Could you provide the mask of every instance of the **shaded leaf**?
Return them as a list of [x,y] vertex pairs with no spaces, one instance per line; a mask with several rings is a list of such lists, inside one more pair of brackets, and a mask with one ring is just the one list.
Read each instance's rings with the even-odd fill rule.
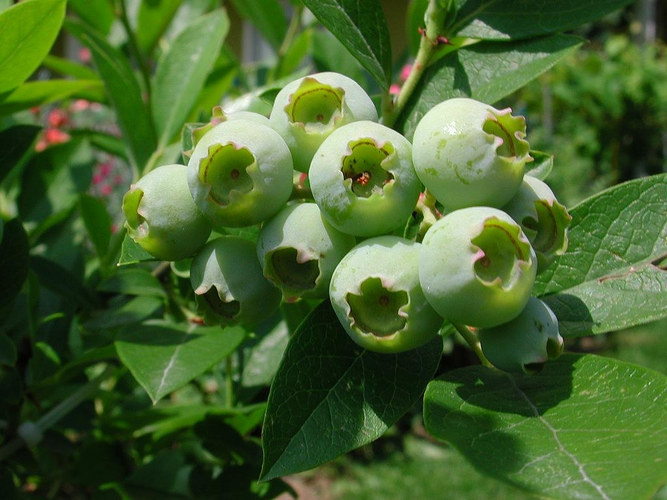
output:
[[115,343],[120,358],[155,403],[166,395],[183,386],[234,351],[246,336],[245,330],[239,327],[224,328],[177,324],[154,320],[135,326],[120,333]]
[[104,35],[108,34],[115,17],[113,7],[113,3],[106,0],[68,0],[68,5],[76,14],[80,18],[87,24],[91,26]]
[[530,155],[534,160],[526,165],[526,174],[541,180],[545,180],[552,170],[554,159],[554,155],[534,150],[530,150]]
[[111,218],[104,203],[100,200],[92,196],[82,193],[79,198],[79,211],[91,241],[99,257],[106,255],[111,237]]
[[104,82],[111,103],[117,115],[118,123],[123,133],[123,137],[126,143],[131,161],[137,168],[142,167],[156,148],[156,137],[150,115],[142,97],[142,90],[126,57],[116,49],[110,45],[94,30],[82,23],[73,20],[69,20],[64,23],[68,30],[90,49],[97,69]]
[[330,32],[336,36],[353,56],[357,58],[362,65],[383,89],[387,89],[391,83],[392,71],[392,59],[390,39],[386,20],[380,4],[378,0],[366,0],[362,2],[355,0],[303,0],[304,4]]
[[630,4],[634,0],[560,0],[556,2],[549,0],[533,0],[529,3],[513,0],[469,0],[464,2],[457,14],[457,18],[450,31],[458,36],[494,40],[502,40],[526,38],[567,31],[600,18],[607,14]]
[[18,295],[27,277],[29,268],[29,244],[27,235],[21,223],[17,218],[4,223],[3,232],[3,237],[0,243],[0,276],[2,276],[2,286],[0,286],[0,307],[7,305]]
[[43,60],[42,65],[54,72],[63,76],[70,76],[80,80],[97,80],[98,78],[97,74],[90,67],[65,58],[52,55],[47,55]]
[[138,262],[153,261],[157,260],[152,255],[145,250],[126,233],[123,240],[121,248],[121,253],[118,264],[119,266],[140,263]]
[[380,354],[364,350],[351,340],[338,321],[329,302],[325,301],[319,305],[301,325],[290,340],[281,364],[271,387],[263,430],[264,461],[260,478],[265,480],[315,467],[351,450],[371,442],[379,437],[415,404],[438,365],[442,352],[442,341],[439,337],[421,348],[398,354]]
[[440,102],[453,97],[467,96],[491,104],[510,94],[553,66],[557,62],[575,50],[583,42],[580,38],[567,35],[554,35],[541,38],[515,42],[482,42],[462,48],[439,59],[427,69],[398,120],[397,126],[408,138],[412,137],[416,125],[425,113]]
[[564,334],[572,336],[606,332],[647,322],[667,316],[667,272],[656,264],[667,255],[667,213],[664,208],[667,197],[667,173],[631,181],[608,189],[584,201],[570,211],[573,218],[569,231],[569,249],[557,261],[538,276],[534,290],[554,309]]
[[140,296],[125,300],[115,300],[108,309],[94,313],[82,326],[88,330],[93,331],[116,328],[131,325],[135,325],[151,317],[161,310],[164,304],[162,299],[154,296]]
[[436,438],[451,443],[480,471],[492,477],[553,498],[649,498],[667,477],[667,429],[664,425],[667,415],[667,379],[658,373],[615,360],[588,355],[566,355],[546,365],[539,374],[514,378],[507,374],[479,366],[455,370],[431,382],[424,396],[424,420],[428,432]]
[[105,292],[133,295],[150,295],[160,297],[166,297],[166,293],[158,278],[152,275],[151,271],[142,267],[126,267],[120,269],[111,276],[103,281],[97,286],[97,290]]
[[280,48],[287,31],[287,20],[281,3],[276,0],[232,0],[233,5],[240,14],[254,25],[257,30],[276,51]]
[[26,155],[30,153],[31,146],[41,130],[41,127],[30,125],[16,125],[0,131],[0,142],[3,146],[0,150],[0,183],[4,180],[10,172],[14,168],[23,160]]
[[30,81],[19,86],[4,97],[0,102],[0,114],[10,114],[33,107],[51,103],[86,92],[88,97],[95,97],[95,101],[104,101],[103,86],[101,80],[74,80],[52,79],[53,80]]
[[14,5],[0,13],[0,93],[13,89],[22,83],[36,70],[43,59],[49,52],[58,34],[64,18],[66,4],[66,0],[28,0]]
[[83,307],[95,307],[97,301],[97,297],[91,293],[89,289],[85,287],[80,278],[60,264],[54,261],[40,256],[34,255],[30,257],[30,267],[35,273],[39,279],[40,285],[45,287],[57,294]]
[[179,34],[157,64],[152,102],[153,117],[161,145],[165,146],[180,129],[190,110],[196,101],[217,56],[229,28],[229,20],[222,8],[203,16]]
[[171,22],[182,1],[183,0],[162,0],[158,1],[142,1],[139,6],[137,17],[136,36],[139,47],[146,57],[150,55],[159,40]]

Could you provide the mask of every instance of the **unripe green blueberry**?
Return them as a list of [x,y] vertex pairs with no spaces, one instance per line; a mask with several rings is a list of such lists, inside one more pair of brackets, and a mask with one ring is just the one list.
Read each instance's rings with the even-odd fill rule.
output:
[[371,99],[362,87],[349,77],[333,72],[323,72],[300,78],[289,83],[277,94],[270,116],[271,125],[285,140],[293,156],[295,169],[304,172],[308,172],[311,159],[324,139],[336,129],[345,124],[360,120],[378,121],[377,111]]
[[535,373],[541,369],[547,360],[558,358],[563,351],[563,339],[559,334],[557,318],[548,306],[541,300],[531,297],[526,306],[518,316],[509,322],[494,327],[479,329],[478,334],[482,351],[488,360],[499,369],[509,372]]
[[545,269],[553,261],[556,256],[564,253],[568,247],[567,230],[572,218],[565,207],[557,201],[555,195],[546,183],[530,175],[526,175],[517,193],[503,209],[520,224],[536,253],[538,260],[538,272]]
[[291,203],[263,225],[258,238],[257,247],[257,254],[265,276],[282,290],[284,299],[289,302],[304,298],[327,298],[330,279],[337,264],[356,243],[355,237],[337,230],[324,220],[317,205],[313,203]]
[[314,198],[323,214],[332,225],[341,231],[358,236],[374,236],[388,233],[404,225],[416,204],[422,187],[412,165],[412,152],[410,142],[399,133],[383,125],[369,121],[358,121],[339,128],[326,138],[314,156],[308,176]]
[[413,161],[417,174],[427,189],[449,210],[472,206],[489,206],[499,208],[509,201],[520,186],[524,173],[526,162],[531,160],[528,142],[524,140],[526,128],[525,118],[511,116],[511,109],[498,110],[487,104],[468,98],[453,98],[440,103],[427,112],[420,120],[415,130],[413,140]]
[[204,134],[195,147],[188,163],[188,183],[196,204],[209,219],[215,229],[253,225],[267,219],[279,211],[289,198],[292,191],[293,170],[291,156],[285,142],[274,130],[258,121],[239,118],[220,123]]
[[426,297],[436,311],[452,322],[477,327],[490,327],[509,321],[518,315],[527,303],[535,280],[537,264],[535,253],[519,225],[503,211],[489,207],[470,207],[451,212],[440,219],[428,229],[423,239],[419,267],[420,281]]
[[420,244],[400,237],[386,235],[368,239],[355,246],[341,261],[334,271],[330,286],[330,299],[334,310],[341,324],[351,338],[361,346],[371,351],[388,353],[406,351],[423,345],[435,336],[443,322],[441,317],[431,307],[424,296],[419,282],[418,267]]
[[259,322],[268,317],[277,309],[281,298],[280,291],[276,288],[264,277],[255,253],[255,245],[250,241],[237,236],[226,235],[208,242],[193,259],[190,270],[191,285],[196,295],[198,308],[207,324],[233,325],[238,323],[251,325]]
[[143,248],[157,259],[174,261],[192,256],[206,242],[211,231],[211,225],[195,204],[189,189],[187,179],[187,168],[183,165],[171,164],[158,167],[151,171],[134,183],[123,197],[122,210],[126,219],[125,225],[129,236]]

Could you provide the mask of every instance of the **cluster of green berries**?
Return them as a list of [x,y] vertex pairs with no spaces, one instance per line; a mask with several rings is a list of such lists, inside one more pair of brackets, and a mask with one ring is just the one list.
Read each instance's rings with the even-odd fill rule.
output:
[[[566,229],[571,218],[544,182],[526,174],[526,163],[532,161],[525,135],[525,120],[472,99],[454,98],[436,105],[418,123],[412,141],[379,122],[376,107],[361,85],[342,75],[330,72],[310,75],[287,84],[277,95],[269,117],[249,112],[215,113],[212,122],[195,131],[187,165],[166,165],[153,170],[133,184],[122,203],[129,235],[155,258],[172,261],[192,258],[190,278],[199,310],[207,324],[254,324],[271,315],[281,303],[307,299],[328,299],[347,334],[362,347],[377,352],[398,352],[416,348],[434,338],[447,322],[477,332],[485,356],[501,370],[531,371],[563,350],[556,317],[543,302],[530,296],[536,275],[567,247]],[[234,228],[258,227],[255,240],[234,236]]]

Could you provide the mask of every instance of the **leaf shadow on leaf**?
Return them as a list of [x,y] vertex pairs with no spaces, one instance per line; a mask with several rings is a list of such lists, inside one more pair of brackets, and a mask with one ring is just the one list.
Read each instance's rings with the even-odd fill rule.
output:
[[601,324],[594,320],[589,309],[585,303],[577,296],[565,293],[556,293],[556,294],[540,297],[552,310],[558,319],[559,328],[560,334],[564,337],[577,337],[591,334],[595,326]]
[[194,341],[203,336],[203,334],[195,333],[188,333],[181,331],[175,330],[166,326],[151,325],[151,327],[147,328],[134,325],[134,327],[121,330],[117,337],[116,341],[132,344],[148,346],[179,346]]
[[[427,430],[433,436],[449,443],[459,450],[478,471],[501,481],[522,487],[510,478],[527,466],[530,455],[525,448],[527,444],[516,436],[518,426],[531,426],[530,422],[543,422],[545,433],[552,432],[542,416],[549,410],[568,400],[572,395],[574,366],[579,357],[565,355],[557,360],[548,362],[542,371],[533,375],[514,375],[481,366],[474,366],[452,371],[436,379],[427,390],[424,403],[424,413]],[[502,454],[502,459],[489,460],[490,454]],[[543,453],[551,453],[551,448]]]

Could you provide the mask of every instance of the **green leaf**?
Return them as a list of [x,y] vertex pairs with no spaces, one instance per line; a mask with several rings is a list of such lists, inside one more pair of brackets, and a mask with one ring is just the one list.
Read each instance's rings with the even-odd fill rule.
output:
[[29,0],[17,4],[10,8],[0,12],[0,93],[13,89],[22,83],[36,70],[43,59],[49,52],[60,30],[65,14],[66,0]]
[[183,386],[234,351],[246,336],[245,330],[239,327],[222,328],[168,323],[164,321],[151,321],[122,331],[119,335],[115,343],[120,358],[155,403],[166,395]]
[[664,208],[667,191],[667,173],[627,182],[604,191],[584,201],[570,211],[573,218],[569,231],[569,249],[557,261],[538,276],[534,291],[550,305],[558,317],[564,335],[572,336],[606,332],[647,322],[667,316],[667,272],[657,264],[667,255],[667,213]]
[[98,298],[90,292],[76,275],[55,261],[40,256],[34,255],[30,257],[30,266],[37,276],[41,285],[59,295],[83,307],[95,307]]
[[520,39],[567,31],[600,18],[607,14],[630,4],[634,0],[560,0],[555,2],[550,0],[533,0],[528,4],[514,0],[467,0],[457,14],[457,18],[450,32],[464,37],[494,40]]
[[113,2],[106,0],[68,0],[68,5],[76,14],[83,21],[104,35],[108,34],[115,18]]
[[31,147],[37,136],[41,130],[41,127],[30,125],[16,125],[0,131],[0,142],[3,146],[0,150],[0,182],[2,182],[13,169],[18,166],[27,155],[31,154]]
[[550,361],[540,374],[514,378],[507,374],[479,366],[455,370],[431,382],[424,395],[424,421],[428,432],[437,439],[451,443],[481,472],[495,478],[552,498],[649,498],[667,478],[667,428],[664,424],[667,419],[667,379],[661,374],[630,364],[591,355],[565,355],[555,361]]
[[111,226],[112,222],[105,204],[99,199],[89,195],[82,193],[79,198],[79,210],[90,239],[99,257],[106,255],[111,237]]
[[0,307],[3,307],[11,302],[19,293],[28,275],[29,263],[29,244],[27,235],[22,225],[18,219],[12,219],[4,224],[3,237],[0,243],[0,276],[2,276],[2,286],[0,286]]
[[162,308],[164,304],[162,299],[154,296],[138,296],[125,301],[125,298],[114,300],[108,309],[94,312],[88,320],[82,325],[85,329],[95,332],[101,330],[136,325],[146,320],[158,312]]
[[141,1],[137,16],[136,36],[139,47],[144,55],[149,56],[169,25],[183,0],[162,0],[160,1]]
[[403,131],[407,138],[411,138],[417,123],[426,112],[439,103],[452,97],[467,96],[491,104],[510,94],[553,66],[557,62],[575,50],[583,42],[580,38],[567,35],[554,35],[542,38],[515,42],[482,42],[462,48],[439,59],[427,69],[399,118],[397,124],[398,129]]
[[126,233],[122,242],[121,253],[118,264],[120,266],[125,265],[136,264],[140,262],[151,261],[157,260],[149,253],[145,250]]
[[123,137],[126,142],[131,163],[138,168],[143,167],[155,149],[157,144],[155,133],[149,112],[142,98],[142,90],[126,57],[116,49],[108,44],[99,34],[89,27],[77,21],[69,20],[64,24],[69,31],[91,50],[95,64],[104,82],[111,103],[117,115],[118,123],[123,133]]
[[552,169],[554,160],[554,155],[534,150],[530,150],[530,155],[534,160],[526,165],[526,174],[544,181],[548,176]]
[[221,8],[200,18],[179,34],[168,50],[159,61],[156,70],[152,106],[153,116],[161,146],[165,146],[180,129],[195,102],[218,55],[220,48],[229,28],[229,20]]
[[97,290],[102,292],[132,295],[149,295],[159,297],[166,297],[166,293],[160,281],[148,269],[141,267],[127,267],[119,269],[111,276],[103,281],[97,286]]
[[71,80],[53,79],[51,80],[31,81],[23,84],[4,96],[0,101],[0,115],[6,115],[34,107],[40,106],[62,100],[78,94],[87,93],[87,97],[93,97],[100,102],[104,100],[103,86],[100,80]]
[[387,89],[391,83],[392,71],[392,59],[390,39],[386,20],[380,4],[378,0],[366,0],[362,2],[355,0],[303,0],[304,5],[309,9],[326,28],[338,38],[351,54],[355,56],[382,88]]
[[398,354],[380,354],[364,350],[351,340],[338,321],[328,301],[319,305],[301,325],[290,340],[282,362],[271,387],[263,430],[264,459],[260,479],[266,480],[312,468],[378,438],[416,403],[439,363],[442,352],[442,343],[439,337],[421,348]]
[[243,17],[247,19],[254,25],[257,30],[276,51],[280,48],[287,31],[287,20],[281,3],[276,0],[232,0],[234,7]]
[[98,78],[96,73],[89,67],[66,58],[59,57],[52,55],[47,55],[43,61],[42,65],[54,72],[63,76],[70,76],[80,80],[95,80]]

